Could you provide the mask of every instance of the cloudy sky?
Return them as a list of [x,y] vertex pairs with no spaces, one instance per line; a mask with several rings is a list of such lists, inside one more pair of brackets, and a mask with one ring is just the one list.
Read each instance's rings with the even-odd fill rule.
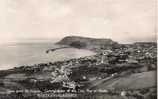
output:
[[155,22],[156,17],[155,13],[156,7],[156,0],[0,0],[0,31],[1,37],[0,35],[1,42],[13,41],[18,39],[29,38],[61,38],[65,36],[72,35],[85,36],[99,38],[111,38],[117,41],[122,42],[126,42],[134,40],[141,41],[151,41],[155,39],[156,32],[156,20]]

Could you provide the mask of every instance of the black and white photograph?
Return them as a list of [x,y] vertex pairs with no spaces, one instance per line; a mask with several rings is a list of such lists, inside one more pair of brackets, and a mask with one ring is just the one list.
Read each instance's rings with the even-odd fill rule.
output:
[[0,0],[0,99],[157,99],[157,25],[156,0]]

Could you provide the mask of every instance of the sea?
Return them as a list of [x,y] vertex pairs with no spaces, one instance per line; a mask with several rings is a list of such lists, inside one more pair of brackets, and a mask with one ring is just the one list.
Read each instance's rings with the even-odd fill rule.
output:
[[60,49],[53,52],[47,53],[46,54],[46,50],[56,48],[61,47],[60,45],[56,45],[54,40],[37,40],[39,41],[33,40],[29,40],[31,41],[21,42],[14,42],[2,44],[0,44],[0,70],[4,70],[11,69],[15,67],[24,66],[31,66],[35,64],[44,63],[60,61],[69,60],[67,59],[77,58],[94,55],[96,53],[91,51],[83,49],[69,48]]

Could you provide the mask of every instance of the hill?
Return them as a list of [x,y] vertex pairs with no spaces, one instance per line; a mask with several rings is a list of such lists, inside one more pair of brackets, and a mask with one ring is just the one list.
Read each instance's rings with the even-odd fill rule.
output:
[[122,76],[124,77],[119,77],[109,80],[108,81],[98,85],[99,86],[94,87],[100,89],[140,89],[154,87],[156,86],[156,71],[149,71],[147,72],[136,73],[129,75],[124,76],[126,75]]
[[71,47],[85,48],[88,49],[95,49],[107,47],[117,46],[120,45],[116,42],[110,39],[102,39],[90,38],[86,37],[74,36],[68,36],[64,38],[60,41],[55,44],[63,45],[67,45]]

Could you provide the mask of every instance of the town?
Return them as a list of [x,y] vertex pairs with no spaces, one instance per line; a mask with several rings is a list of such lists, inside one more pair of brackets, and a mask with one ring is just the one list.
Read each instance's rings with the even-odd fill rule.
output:
[[[123,88],[118,87],[114,88],[104,86],[104,84],[116,79],[120,79],[128,75],[135,75],[145,73],[143,74],[154,73],[156,70],[157,66],[157,52],[156,43],[133,43],[135,44],[120,45],[120,46],[116,48],[110,47],[102,47],[96,50],[96,55],[67,60],[63,61],[59,61],[52,63],[53,62],[45,63],[35,64],[32,66],[24,66],[16,67],[12,69],[5,71],[1,71],[0,75],[1,79],[2,77],[6,77],[2,79],[1,85],[5,88],[6,87],[10,89],[10,90],[14,90],[13,93],[17,93],[17,90],[26,90],[26,89],[30,90],[34,90],[38,92],[46,92],[50,90],[76,90],[76,92],[80,92],[80,90],[85,90],[89,89],[94,90],[99,89],[100,87],[107,91],[106,92],[106,93],[112,95],[112,94],[122,96],[134,97],[135,98],[142,97],[138,99],[144,99],[148,93],[148,97],[155,97],[156,93],[156,89],[155,87],[156,85],[149,84],[149,86],[136,89],[134,88]],[[7,76],[7,75],[11,75],[12,76]],[[149,98],[152,99],[154,98]]]

